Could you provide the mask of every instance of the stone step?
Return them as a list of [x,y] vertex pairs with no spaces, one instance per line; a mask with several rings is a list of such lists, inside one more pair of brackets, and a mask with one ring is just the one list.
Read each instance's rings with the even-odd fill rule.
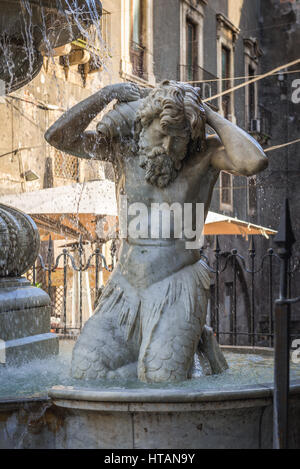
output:
[[59,348],[59,342],[56,334],[50,333],[44,333],[7,341],[0,341],[0,362],[1,366],[11,365],[16,366],[35,359],[44,359],[58,354]]
[[12,311],[0,313],[0,339],[6,341],[14,340],[28,336],[50,332],[50,320],[51,310],[50,306],[43,306],[43,307],[23,309],[23,310]]

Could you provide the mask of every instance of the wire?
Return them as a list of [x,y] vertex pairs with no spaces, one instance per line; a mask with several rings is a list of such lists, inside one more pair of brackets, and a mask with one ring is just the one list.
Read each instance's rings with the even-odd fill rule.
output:
[[203,102],[207,102],[223,96],[230,93],[234,92],[237,90],[247,86],[271,75],[284,68],[288,68],[300,62],[300,58],[286,64],[280,66],[258,77],[235,86],[217,94],[211,97],[204,99]]
[[295,144],[299,142],[300,142],[300,137],[299,139],[282,144],[278,145],[268,148],[264,149],[264,151],[265,153],[276,150],[282,148],[283,148],[287,146]]
[[65,111],[65,109],[55,105],[47,104],[41,101],[34,101],[30,100],[14,95],[9,95],[4,98],[10,98],[25,102],[36,106],[41,109],[46,110]]
[[0,158],[11,154],[15,155],[19,152],[21,151],[35,149],[45,147],[45,145],[41,145],[37,146],[25,147],[18,148],[14,150],[10,151],[0,155]]
[[[247,75],[238,77],[224,78],[219,78],[207,80],[191,81],[186,81],[185,83],[189,84],[206,83],[214,82],[231,81],[243,79],[246,79],[259,77],[263,76],[260,74],[258,75],[250,75],[252,76]],[[300,73],[300,69],[297,69],[299,70],[280,72],[272,74],[275,75],[273,76],[289,74]]]

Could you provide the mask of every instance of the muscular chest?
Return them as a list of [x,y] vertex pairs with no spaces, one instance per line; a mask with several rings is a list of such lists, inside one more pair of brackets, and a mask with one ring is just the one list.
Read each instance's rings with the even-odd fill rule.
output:
[[165,188],[160,188],[145,181],[145,170],[139,166],[139,159],[136,157],[125,158],[120,169],[118,188],[119,193],[126,194],[128,203],[134,203],[141,202],[148,206],[154,203],[165,203],[172,204],[176,202],[181,204],[188,203],[207,203],[210,194],[218,176],[215,170],[211,167],[207,158],[195,159],[184,164],[176,179]]

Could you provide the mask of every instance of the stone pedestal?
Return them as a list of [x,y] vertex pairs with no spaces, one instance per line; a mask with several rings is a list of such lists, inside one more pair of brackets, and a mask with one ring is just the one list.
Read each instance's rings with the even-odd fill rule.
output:
[[24,278],[11,278],[0,278],[0,363],[8,365],[18,365],[32,359],[42,359],[58,353],[58,337],[54,334],[50,333],[50,298],[42,289],[31,286],[30,282]]

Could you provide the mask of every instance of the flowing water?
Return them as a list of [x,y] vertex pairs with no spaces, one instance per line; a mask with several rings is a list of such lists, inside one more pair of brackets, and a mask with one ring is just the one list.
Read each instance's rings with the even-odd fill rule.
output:
[[[271,383],[273,379],[273,358],[269,356],[224,352],[230,368],[220,375],[210,376],[202,376],[200,367],[196,365],[195,373],[192,380],[179,383],[154,384],[152,385],[141,383],[137,381],[115,381],[101,380],[86,382],[75,380],[70,377],[70,367],[72,351],[75,341],[60,341],[60,356],[42,360],[32,361],[19,367],[6,367],[2,365],[0,369],[0,399],[8,399],[43,396],[47,395],[47,390],[53,386],[61,385],[87,389],[124,391],[131,389],[145,389],[184,390],[191,392],[214,390],[219,391],[226,389],[249,385]],[[291,380],[300,379],[300,365],[291,364]]]
[[79,38],[84,41],[93,61],[99,61],[98,52],[101,48],[101,56],[105,57],[106,46],[102,38],[100,25],[101,13],[100,2],[96,0],[57,0],[53,3],[44,1],[40,3],[29,0],[22,0],[18,3],[14,0],[9,11],[6,4],[2,5],[0,0],[0,5],[3,10],[3,17],[0,21],[0,80],[5,83],[4,89],[0,89],[0,95],[14,91],[32,80],[40,70],[42,65],[42,54],[53,61],[54,49]]

